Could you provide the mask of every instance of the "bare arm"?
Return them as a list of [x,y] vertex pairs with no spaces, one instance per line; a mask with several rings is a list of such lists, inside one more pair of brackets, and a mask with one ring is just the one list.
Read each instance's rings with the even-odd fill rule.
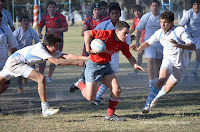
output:
[[83,38],[84,36],[84,32],[89,29],[88,28],[84,23],[82,30],[81,35]]
[[132,55],[129,59],[128,57],[128,60],[133,67],[138,70],[141,70],[145,72],[145,71],[142,67],[137,65],[136,60]]
[[60,58],[66,59],[69,60],[77,60],[86,61],[90,58],[85,56],[81,56],[70,54],[63,54]]
[[64,59],[58,59],[53,57],[49,57],[51,58],[48,58],[48,62],[49,61],[54,64],[57,65],[74,65],[78,66],[83,67],[85,63],[84,61],[71,61]]
[[140,39],[142,31],[138,30],[137,29],[136,38],[136,46],[140,46]]
[[38,35],[41,40],[43,37],[42,33],[41,35],[42,29],[42,27],[38,27]]
[[196,48],[195,44],[188,43],[186,44],[180,44],[175,41],[176,40],[171,39],[170,42],[174,44],[174,46],[178,47],[179,48],[190,50],[195,50]]
[[136,45],[131,45],[129,48],[135,51],[139,51],[138,52],[142,50],[144,50],[150,46],[147,42],[143,42],[138,48]]
[[84,39],[86,50],[87,53],[92,54],[96,54],[96,52],[94,52],[94,51],[90,49],[90,45],[92,38],[92,30],[88,30],[84,32]]
[[67,32],[68,31],[68,27],[65,27],[61,28],[48,28],[48,31],[52,33],[57,32]]
[[131,35],[135,30],[135,28],[131,28],[129,32]]

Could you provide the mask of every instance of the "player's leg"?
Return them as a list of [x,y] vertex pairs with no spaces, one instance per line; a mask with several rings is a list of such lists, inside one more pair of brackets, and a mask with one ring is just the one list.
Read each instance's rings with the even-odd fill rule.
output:
[[148,74],[149,84],[149,88],[150,88],[155,84],[154,79],[154,74],[155,74],[154,70],[155,58],[147,58],[147,68]]
[[[188,77],[188,70],[187,70],[184,75],[183,80],[186,81],[187,81]],[[189,62],[191,59],[193,50],[188,50],[189,54]]]
[[38,64],[39,68],[39,72],[42,74],[44,74],[45,69],[46,65],[46,61],[40,64]]
[[17,80],[18,92],[19,94],[23,94],[24,93],[23,90],[23,85],[22,81],[23,77],[21,76],[19,77],[17,77],[16,80]]
[[173,65],[170,63],[171,62],[165,59],[164,58],[162,63],[160,72],[158,81],[157,82],[154,86],[151,87],[147,100],[144,107],[143,106],[142,112],[144,113],[148,113],[150,111],[150,107],[152,102],[154,99],[158,94],[161,88],[164,84],[168,78],[170,74],[171,74],[173,70]]
[[200,49],[196,49],[195,51],[196,55],[196,60],[195,58],[194,66],[192,71],[192,75],[195,80],[198,80],[198,77],[197,70],[200,64]]
[[4,84],[9,80],[7,80],[0,75],[0,94],[1,94],[5,91],[6,91],[9,85],[8,84]]
[[28,71],[22,76],[27,77],[30,79],[38,83],[38,92],[41,100],[42,112],[43,116],[45,117],[55,114],[60,110],[58,109],[54,109],[49,107],[49,105],[47,101],[46,88],[46,83],[45,76],[43,75],[39,72],[38,72],[34,69],[28,68],[30,69],[25,70]]
[[103,77],[103,83],[108,87],[111,89],[111,94],[109,98],[109,104],[107,112],[107,115],[105,116],[105,120],[116,121],[125,121],[125,119],[118,117],[115,113],[116,106],[117,106],[119,101],[121,90],[117,76],[114,74],[109,74],[111,75],[107,75]]

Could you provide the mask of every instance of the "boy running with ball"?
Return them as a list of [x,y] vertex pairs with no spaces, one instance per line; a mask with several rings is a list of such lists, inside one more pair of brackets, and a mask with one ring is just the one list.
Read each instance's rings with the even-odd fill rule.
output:
[[[110,60],[111,62],[111,56],[115,53],[121,50],[131,64],[132,65],[133,65],[135,69],[142,70],[144,71],[144,69],[136,64],[136,61],[129,51],[129,47],[127,43],[126,42],[126,38],[128,37],[129,29],[130,26],[125,22],[124,21],[120,21],[116,23],[115,30],[91,30],[85,31],[84,35],[84,39],[86,48],[86,51],[90,54],[90,58],[87,62],[85,70],[85,83],[80,80],[78,84],[79,89],[80,89],[83,96],[89,101],[95,100],[98,86],[98,82],[102,81],[104,85],[105,85],[111,89],[111,94],[109,98],[109,104],[107,112],[107,115],[105,116],[105,120],[114,121],[125,121],[125,119],[118,117],[115,113],[115,109],[119,101],[121,90],[118,79],[116,75],[113,71],[109,62]],[[102,53],[96,53],[92,50],[90,48],[90,44],[92,39],[99,39],[103,41],[106,45],[106,51]]]
[[159,18],[160,18],[160,21],[161,29],[158,29],[148,40],[141,44],[142,45],[138,47],[134,46],[129,47],[135,50],[139,51],[143,50],[147,48],[151,45],[159,41],[162,45],[164,47],[163,52],[163,57],[162,64],[160,70],[158,82],[152,86],[150,91],[145,105],[142,110],[143,113],[149,113],[150,109],[155,105],[155,103],[159,97],[164,95],[169,92],[172,88],[174,88],[184,75],[185,71],[187,71],[188,66],[189,62],[189,55],[188,50],[195,50],[195,45],[192,40],[191,36],[187,33],[183,27],[178,27],[174,26],[174,14],[170,11],[166,11],[161,14]]

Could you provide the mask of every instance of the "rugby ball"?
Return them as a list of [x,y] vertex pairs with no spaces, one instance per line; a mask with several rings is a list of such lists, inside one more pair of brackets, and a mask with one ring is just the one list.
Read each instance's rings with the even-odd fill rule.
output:
[[98,39],[93,39],[90,46],[93,51],[99,53],[101,53],[105,51],[106,50],[106,46],[104,42],[102,40]]

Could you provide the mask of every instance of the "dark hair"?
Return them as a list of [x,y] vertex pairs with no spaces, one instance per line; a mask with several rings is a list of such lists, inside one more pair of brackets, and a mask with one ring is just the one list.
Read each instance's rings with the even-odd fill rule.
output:
[[175,21],[174,20],[174,13],[170,11],[166,11],[162,13],[159,17],[159,19],[164,19],[169,20],[169,22]]
[[94,8],[100,8],[98,3],[94,3],[92,6],[92,12]]
[[109,13],[113,10],[118,10],[120,13],[121,15],[121,9],[118,3],[113,2],[113,4],[112,2],[109,6]]
[[192,7],[194,3],[196,3],[200,4],[200,0],[191,0],[191,5]]
[[46,5],[47,9],[49,5],[55,5],[55,7],[57,7],[55,2],[53,1],[48,1],[47,3],[47,7]]
[[22,22],[23,19],[29,19],[30,21],[30,18],[26,15],[24,15],[20,17],[19,21]]
[[129,30],[130,27],[128,23],[124,21],[120,21],[116,23],[115,29],[116,29],[120,31],[124,28],[128,28]]
[[108,3],[104,1],[102,1],[98,3],[98,4],[101,9],[102,6],[107,8],[108,7]]
[[49,35],[48,33],[43,42],[44,47],[45,46],[47,46],[47,45],[51,46],[55,45],[56,42],[60,42],[58,43],[62,42],[62,39],[54,34],[53,33],[49,33]]
[[142,12],[143,10],[142,6],[140,5],[134,5],[133,8],[133,13],[135,10],[138,11]]
[[151,3],[155,3],[154,2],[158,4],[159,8],[160,6],[160,2],[157,0],[153,0],[150,2],[150,6],[153,4]]
[[1,12],[0,13],[0,18],[4,17],[3,16]]

